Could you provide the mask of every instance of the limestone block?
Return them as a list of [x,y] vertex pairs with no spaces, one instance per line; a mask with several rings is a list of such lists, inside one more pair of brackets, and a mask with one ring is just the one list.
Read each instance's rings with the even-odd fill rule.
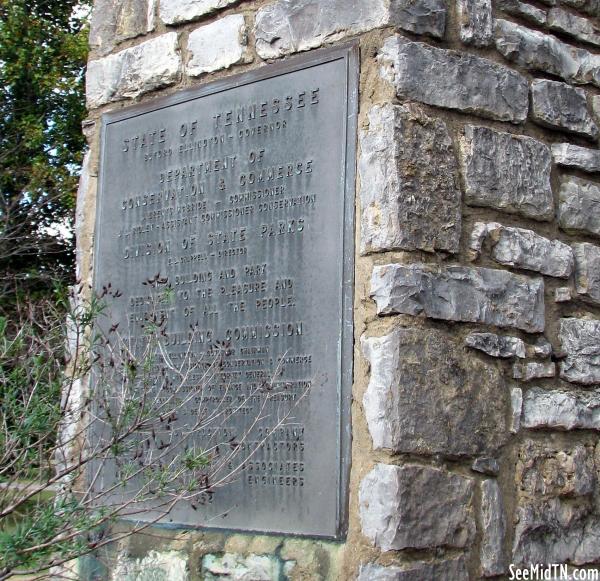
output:
[[487,332],[489,333],[472,333],[467,336],[465,340],[465,345],[472,348],[479,350],[493,357],[506,358],[526,358],[526,347],[524,342],[520,338],[509,336],[503,336]]
[[442,0],[391,0],[390,4],[391,18],[390,23],[400,29],[418,34],[429,35],[436,38],[444,38],[446,19],[446,2]]
[[497,4],[500,9],[510,14],[521,17],[534,24],[545,26],[547,19],[547,15],[546,11],[530,4],[517,0],[499,0]]
[[511,418],[510,433],[519,433],[521,426],[522,409],[523,397],[523,393],[521,388],[513,387],[515,388],[511,388]]
[[499,473],[499,465],[498,461],[494,458],[484,457],[479,457],[481,458],[476,458],[471,467],[472,470],[480,473],[494,476]]
[[[586,14],[597,18],[600,17],[600,0],[585,0],[580,8],[581,11]],[[563,0],[564,4],[569,4],[570,0]]]
[[206,15],[222,9],[237,2],[239,0],[160,0],[159,9],[159,16],[164,23],[170,25],[178,24],[194,20]]
[[588,110],[585,90],[572,87],[564,83],[546,80],[533,80],[531,87],[532,105],[531,112],[533,118],[538,124],[553,128],[560,129],[594,139],[598,137],[598,128]]
[[460,38],[464,44],[478,46],[487,46],[492,43],[493,35],[493,21],[491,0],[458,0],[457,5]]
[[506,560],[504,555],[503,546],[506,529],[506,524],[504,514],[504,506],[500,489],[496,480],[492,479],[486,479],[481,484],[481,523],[482,537],[480,551],[481,574],[485,577],[496,576],[506,572]]
[[600,321],[591,319],[563,318],[560,322],[559,338],[566,357],[560,364],[560,376],[567,381],[590,385],[600,383]]
[[600,237],[600,195],[600,184],[572,176],[564,176],[559,193],[558,221],[562,229],[570,233],[581,233]]
[[543,378],[553,378],[556,374],[555,362],[527,362],[525,363],[518,363],[513,366],[513,378],[526,382],[536,379]]
[[381,67],[381,75],[392,84],[399,96],[432,105],[461,111],[504,121],[520,122],[526,118],[528,106],[528,84],[522,75],[492,61],[472,55],[455,51],[436,48],[426,44],[410,41],[396,34],[386,40],[378,57]]
[[461,221],[461,194],[458,185],[458,172],[451,139],[444,122],[427,117],[417,105],[394,106],[374,106],[369,115],[369,129],[360,134],[361,153],[358,165],[361,183],[360,193],[362,208],[361,233],[361,249],[362,253],[396,249],[445,250],[456,253],[459,248]]
[[289,53],[308,50],[329,42],[333,42],[348,36],[385,26],[394,26],[419,34],[427,34],[440,38],[444,35],[446,15],[446,6],[444,0],[356,0],[350,3],[346,0],[278,0],[257,11],[255,31],[257,52],[264,59],[277,58]]
[[555,163],[562,166],[573,167],[591,173],[596,172],[600,172],[600,150],[592,149],[582,147],[568,143],[556,143],[552,145],[552,155]]
[[600,304],[600,247],[589,243],[579,243],[573,245],[575,257],[575,279],[577,295],[586,301],[595,304]]
[[150,10],[153,5],[153,0],[95,0],[90,23],[89,41],[90,47],[102,55],[108,54],[120,42],[146,33],[154,29],[154,24]]
[[114,566],[111,571],[110,581],[154,581],[158,579],[167,579],[173,581],[188,581],[189,575],[187,564],[187,556],[177,551],[150,551],[145,557],[137,558],[132,558],[123,553],[120,553]]
[[374,447],[388,449],[403,453],[428,454],[443,454],[448,456],[491,455],[506,441],[506,413],[509,403],[502,372],[496,364],[475,358],[455,339],[442,331],[398,328],[387,335],[362,339],[363,351],[370,364],[371,372],[369,384],[363,399],[363,405]]
[[595,482],[593,450],[581,444],[575,443],[568,444],[564,447],[560,445],[554,446],[547,442],[525,440],[519,449],[516,473],[518,488],[521,494],[540,498],[551,496],[569,498],[586,496],[594,491]]
[[282,562],[276,555],[260,555],[254,554],[244,555],[233,553],[225,553],[216,555],[208,554],[202,558],[202,572],[204,581],[217,581],[223,579],[234,581],[271,581],[282,578]]
[[544,284],[542,279],[513,274],[506,271],[482,268],[471,268],[460,266],[437,267],[432,265],[418,264],[408,265],[391,264],[375,267],[371,281],[371,295],[376,301],[378,314],[388,314],[399,313],[413,315],[421,314],[433,318],[454,321],[485,323],[502,327],[515,327],[530,332],[542,332],[544,328]]
[[493,131],[489,128],[469,125],[465,127],[465,135],[461,142],[462,168],[465,185],[465,200],[469,205],[490,207],[539,220],[550,220],[554,217],[552,188],[550,183],[551,161],[550,149],[545,144],[532,138]]
[[595,95],[591,97],[592,107],[592,111],[598,123],[600,123],[600,95]]
[[552,344],[543,336],[537,338],[535,344],[531,345],[527,345],[527,352],[529,356],[544,358],[551,357],[553,350]]
[[[93,244],[93,227],[94,221],[91,215],[88,204],[91,204],[97,183],[96,177],[92,176],[90,171],[91,161],[91,154],[89,150],[85,153],[82,163],[77,191],[74,230],[76,242],[75,266],[76,270],[75,276],[78,281],[91,284],[91,267],[89,263]],[[70,353],[75,353],[76,349],[73,347]]]
[[86,90],[87,106],[91,109],[107,103],[125,98],[133,98],[147,92],[173,84],[177,79],[181,69],[181,59],[177,49],[177,33],[171,32],[149,40],[135,46],[100,59],[89,62],[86,77]]
[[378,463],[373,470],[362,480],[359,492],[360,515],[363,534],[377,547],[384,551],[409,548],[420,549],[445,546],[460,548],[469,546],[474,538],[475,526],[473,515],[473,497],[474,487],[472,479],[454,474],[442,469],[413,465],[395,466]]
[[580,40],[600,47],[600,34],[597,27],[594,26],[592,21],[588,19],[574,14],[561,8],[553,8],[549,11],[547,23],[550,29],[558,31]]
[[464,557],[455,558],[433,563],[425,562],[415,562],[401,566],[390,566],[386,567],[371,563],[361,566],[357,581],[429,581],[433,580],[440,581],[459,581],[468,579],[468,574]]
[[516,471],[517,487],[521,497],[530,496],[541,500],[545,497],[554,497],[571,498],[587,496],[593,492],[595,484],[594,450],[579,443],[573,443],[564,445],[554,445],[545,441],[525,440],[519,448]]
[[527,428],[552,428],[565,430],[582,429],[589,429],[600,430],[600,393],[596,391],[576,393],[571,391],[567,392],[558,390],[548,391],[535,387],[526,392],[524,399],[523,412],[523,426]]
[[484,240],[490,240],[491,248],[491,256],[497,263],[534,271],[553,277],[568,278],[572,272],[574,263],[573,251],[568,245],[556,240],[550,240],[538,235],[531,230],[504,226],[498,223],[479,223],[475,224],[471,239],[470,248],[475,258],[479,255]]
[[600,55],[593,54],[586,50],[572,46],[559,40],[554,36],[542,33],[502,19],[496,19],[496,48],[506,59],[533,71],[541,71],[558,76],[570,82],[581,84],[591,83],[600,86]]
[[556,0],[555,4],[570,6],[583,13],[591,16],[600,17],[600,0]]
[[517,492],[516,523],[512,561],[517,565],[535,563],[555,563],[568,562],[575,565],[596,562],[600,557],[600,547],[598,540],[600,533],[600,521],[594,508],[591,496],[595,485],[595,472],[599,469],[594,464],[594,451],[592,447],[575,444],[555,446],[546,441],[542,442],[525,441],[519,451],[516,475]]
[[571,287],[559,287],[555,289],[555,296],[554,300],[558,303],[567,302],[573,299],[573,295]]
[[390,24],[390,11],[389,0],[359,0],[349,3],[344,0],[278,0],[257,11],[255,30],[257,52],[262,59],[276,58],[292,52],[304,51],[320,46],[324,43],[339,40],[349,35],[356,34]]
[[187,66],[186,71],[189,76],[198,76],[202,74],[226,68],[237,63],[247,61],[246,38],[246,28],[244,16],[240,14],[234,14],[200,27],[191,32],[188,39],[188,50],[192,54]]

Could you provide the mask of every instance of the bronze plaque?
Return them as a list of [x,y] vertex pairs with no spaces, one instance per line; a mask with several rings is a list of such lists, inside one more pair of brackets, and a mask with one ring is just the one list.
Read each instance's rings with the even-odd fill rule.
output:
[[[286,61],[104,116],[96,236],[94,288],[99,292],[108,284],[119,292],[109,300],[110,319],[132,343],[143,337],[156,306],[151,291],[158,287],[168,288],[158,309],[163,324],[162,351],[175,367],[182,361],[209,361],[218,347],[226,353],[210,378],[194,372],[185,378],[188,392],[194,381],[207,383],[185,406],[187,418],[209,417],[216,410],[227,410],[215,421],[191,434],[185,445],[231,455],[228,477],[199,503],[180,502],[162,522],[170,525],[229,529],[340,538],[345,531],[349,461],[353,326],[354,182],[358,63],[356,46],[345,46]],[[148,373],[155,378],[166,375],[164,362]],[[111,475],[103,475],[103,486],[111,485]],[[141,518],[152,518],[150,508]]]

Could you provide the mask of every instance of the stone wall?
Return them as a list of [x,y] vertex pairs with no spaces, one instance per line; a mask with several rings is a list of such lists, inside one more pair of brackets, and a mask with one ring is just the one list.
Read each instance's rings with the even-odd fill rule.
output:
[[349,531],[344,543],[282,537],[157,529],[124,542],[112,553],[84,563],[87,577],[96,579],[379,580],[458,580],[508,576],[509,564],[566,563],[573,567],[600,565],[600,239],[600,32],[597,0],[259,0],[95,0],[90,39],[92,49],[87,74],[88,121],[83,125],[90,144],[79,194],[77,221],[79,277],[90,282],[101,113],[268,64],[299,52],[357,39],[361,56],[359,120],[355,297],[355,365]]

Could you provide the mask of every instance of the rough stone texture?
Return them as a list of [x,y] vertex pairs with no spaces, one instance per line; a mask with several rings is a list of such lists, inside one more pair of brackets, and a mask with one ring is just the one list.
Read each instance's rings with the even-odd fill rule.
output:
[[517,492],[516,525],[512,561],[517,565],[533,563],[554,563],[569,562],[575,565],[596,562],[600,557],[600,520],[592,498],[596,479],[595,474],[599,467],[594,465],[594,448],[578,444],[555,446],[549,442],[524,441],[519,451],[516,476]]
[[277,556],[249,554],[245,555],[226,553],[222,555],[205,555],[202,560],[202,580],[207,581],[218,581],[224,579],[235,581],[274,581],[280,579],[282,574],[282,562]]
[[553,350],[552,344],[544,337],[538,337],[535,344],[531,345],[527,345],[527,352],[528,356],[543,358],[551,357]]
[[177,51],[177,33],[171,32],[146,41],[136,46],[88,63],[86,79],[86,88],[87,106],[91,109],[107,103],[125,98],[132,98],[147,92],[173,84],[177,80],[181,67],[181,59]]
[[541,71],[558,76],[570,82],[583,84],[590,83],[600,86],[600,55],[593,54],[586,50],[569,45],[559,40],[554,36],[541,33],[502,19],[496,19],[496,46],[500,53],[508,60],[534,71]]
[[493,21],[491,0],[457,0],[457,7],[460,37],[463,44],[478,46],[487,46],[492,43],[493,35]]
[[495,458],[482,457],[475,459],[471,467],[472,470],[481,473],[494,476],[498,474],[500,469],[498,461]]
[[319,46],[325,42],[332,42],[350,35],[387,25],[390,19],[389,0],[359,0],[350,6],[345,0],[279,0],[259,10],[256,15],[255,35],[256,39],[256,50],[262,59],[276,58],[292,52],[308,50]]
[[525,19],[534,24],[541,25],[545,25],[547,20],[547,15],[546,11],[525,2],[521,2],[520,0],[500,0],[496,3],[500,9],[510,14],[523,17]]
[[90,47],[102,55],[108,54],[120,42],[146,33],[154,29],[154,24],[150,16],[149,4],[152,5],[152,0],[95,0],[90,23],[89,41]]
[[441,331],[399,328],[384,337],[362,338],[363,352],[370,363],[371,371],[369,384],[363,399],[364,409],[374,447],[390,449],[395,452],[425,454],[442,454],[450,456],[493,454],[506,440],[506,411],[509,404],[502,373],[497,365],[474,358],[451,336]]
[[468,574],[465,562],[463,557],[456,558],[434,563],[419,562],[403,565],[402,567],[394,566],[386,567],[370,563],[361,567],[357,580],[358,581],[459,581],[468,579]]
[[504,513],[504,507],[501,492],[497,480],[487,479],[481,483],[481,520],[482,538],[480,552],[481,572],[484,577],[495,576],[504,573],[506,569],[506,561],[503,549],[503,545],[506,528]]
[[526,358],[526,350],[525,343],[521,339],[510,336],[503,336],[492,333],[471,333],[466,337],[465,342],[467,346],[481,351],[493,357],[508,358]]
[[542,278],[531,278],[499,270],[458,266],[440,267],[421,264],[407,265],[392,264],[374,267],[371,283],[371,295],[376,301],[378,314],[400,313],[414,315],[422,314],[433,318],[456,321],[485,323],[502,327],[516,327],[529,332],[542,332],[544,328],[544,286]]
[[[585,0],[582,5],[579,9],[584,13],[597,18],[600,17],[600,0]],[[563,0],[563,3],[568,5],[570,2],[570,0]]]
[[[269,549],[259,546],[252,550],[257,554],[277,554],[283,561],[283,575],[276,578],[276,581],[300,581],[316,579],[343,579],[342,571],[346,547],[346,543],[332,543],[324,540],[318,541],[311,539],[296,537],[285,537],[281,543],[281,537],[269,536],[262,539],[269,539],[271,545]],[[248,534],[241,533],[240,538],[248,539]]]
[[566,430],[581,429],[589,429],[600,430],[600,393],[595,391],[578,393],[561,391],[548,391],[535,387],[527,392],[524,399],[523,420],[523,426],[527,428],[549,428]]
[[134,558],[130,558],[121,553],[115,565],[111,569],[111,581],[187,581],[189,577],[187,566],[187,559],[185,555],[176,551],[167,551],[163,552],[155,551],[150,551],[147,556],[138,559]]
[[552,155],[555,163],[559,165],[576,168],[591,173],[596,172],[600,172],[600,150],[586,148],[567,143],[556,143],[552,145]]
[[562,229],[570,233],[581,233],[600,237],[600,184],[572,176],[564,176],[559,193],[558,221]]
[[91,251],[91,236],[85,231],[86,219],[84,208],[88,208],[88,201],[95,192],[91,187],[93,182],[95,187],[96,179],[90,175],[90,165],[91,155],[89,149],[85,154],[82,163],[77,192],[77,200],[74,226],[74,230],[76,241],[76,257],[75,264],[76,270],[75,275],[77,280],[86,283],[90,283],[87,265]]
[[567,497],[584,496],[590,494],[593,490],[595,478],[594,473],[594,458],[593,451],[582,445],[576,444],[569,448],[555,447],[549,442],[525,440],[519,449],[516,474],[518,487],[521,494],[535,496],[541,499],[545,496],[558,496]]
[[573,295],[571,287],[560,287],[555,289],[555,296],[554,300],[558,303],[567,302],[573,299]]
[[441,107],[458,110],[504,121],[520,122],[526,118],[528,106],[528,84],[522,75],[492,61],[464,53],[436,48],[422,43],[412,42],[396,34],[386,40],[378,58],[382,66],[381,71],[382,76],[391,82],[399,96]]
[[188,40],[188,49],[191,54],[186,70],[188,75],[195,76],[229,67],[234,64],[247,60],[246,49],[246,28],[244,16],[240,14],[234,14],[220,19],[214,22],[196,29],[190,33]]
[[572,7],[581,12],[587,14],[591,16],[600,17],[600,0],[544,0],[545,3],[552,5],[558,4]]
[[594,139],[598,137],[598,128],[588,110],[585,90],[572,87],[564,83],[546,80],[534,80],[531,86],[532,106],[531,110],[532,118],[541,125],[568,131]]
[[506,227],[498,223],[479,223],[474,224],[474,229],[471,237],[470,248],[475,259],[480,254],[482,246],[485,240],[489,240],[491,247],[491,257],[498,263],[519,268],[530,270],[554,277],[567,278],[571,275],[574,264],[573,250],[569,246],[557,240],[550,240],[541,236],[530,230],[520,228]]
[[600,123],[600,95],[594,95],[591,99],[592,107],[592,111],[598,123]]
[[559,338],[561,343],[562,349],[566,355],[565,359],[560,363],[560,376],[567,381],[589,385],[600,383],[600,321],[591,319],[563,318],[560,322]]
[[554,362],[528,362],[521,364],[521,363],[513,365],[513,378],[526,382],[536,379],[545,378],[553,378],[556,374],[556,370]]
[[390,23],[401,29],[418,34],[425,34],[437,38],[443,38],[445,31],[447,9],[445,0],[390,0],[391,7],[391,16]]
[[575,257],[575,279],[577,295],[586,301],[595,304],[600,304],[600,247],[589,243],[579,243],[573,245]]
[[521,388],[516,388],[511,388],[511,418],[510,433],[517,433],[520,431],[521,425],[522,408],[523,400],[523,393]]
[[433,251],[437,249],[458,252],[461,227],[461,194],[458,184],[458,170],[451,139],[445,124],[429,117],[416,105],[395,106],[394,105],[374,106],[369,115],[369,130],[361,132],[360,140],[361,150],[359,169],[361,184],[360,192],[362,208],[361,233],[361,249],[362,253],[396,249]]
[[159,16],[164,23],[170,25],[177,24],[194,20],[238,2],[238,0],[160,0],[159,7]]
[[465,135],[461,142],[463,173],[465,184],[465,200],[469,205],[490,207],[539,220],[548,220],[553,218],[553,196],[550,182],[551,160],[550,149],[544,144],[532,138],[497,132],[488,128],[469,125],[465,127]]
[[360,515],[363,533],[375,546],[385,551],[409,548],[420,549],[445,546],[459,548],[468,546],[473,540],[475,529],[473,514],[473,493],[474,487],[472,479],[450,473],[442,469],[412,465],[397,466],[379,464],[362,480],[359,493]]
[[419,34],[427,34],[439,38],[444,37],[446,14],[446,6],[444,0],[357,0],[351,3],[346,0],[279,0],[257,11],[255,32],[257,53],[264,59],[276,58],[292,52],[303,51],[320,46],[324,43],[339,40],[347,36],[385,26],[393,25],[405,30]]
[[593,24],[591,20],[576,15],[561,8],[554,8],[549,11],[548,16],[547,23],[550,29],[558,31],[593,45],[600,46],[600,34],[597,29]]

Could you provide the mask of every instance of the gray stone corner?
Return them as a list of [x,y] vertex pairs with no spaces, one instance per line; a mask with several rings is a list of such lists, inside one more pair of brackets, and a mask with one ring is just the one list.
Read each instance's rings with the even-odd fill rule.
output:
[[399,96],[439,107],[456,110],[498,120],[518,123],[526,119],[528,108],[528,84],[524,77],[518,73],[493,61],[467,53],[433,47],[427,44],[411,41],[398,35],[387,38],[378,56],[381,67],[381,76],[392,84]]
[[371,280],[371,295],[377,304],[377,313],[381,315],[398,314],[418,315],[451,321],[482,323],[503,327],[515,327],[532,333],[543,332],[545,324],[544,283],[542,278],[519,275],[503,270],[458,266],[437,266],[418,263],[410,265],[391,264],[374,267]]
[[429,117],[415,104],[373,106],[369,114],[369,129],[360,133],[360,155],[358,165],[360,180],[361,216],[361,252],[365,253],[397,249],[458,252],[461,230],[461,196],[457,163],[448,129],[443,121]]
[[227,7],[239,1],[240,0],[160,0],[159,5],[159,16],[163,23],[170,25],[176,25],[195,20]]
[[494,454],[507,438],[506,414],[510,404],[501,368],[493,361],[483,361],[474,357],[452,336],[441,331],[427,329],[397,328],[388,335],[361,339],[363,351],[370,364],[371,371],[369,383],[363,399],[363,405],[374,448],[391,450],[395,452],[458,457]]
[[88,109],[92,109],[113,101],[129,98],[134,98],[142,94],[171,85],[176,82],[181,73],[182,64],[178,44],[178,33],[170,32],[143,42],[135,46],[88,63],[86,78],[86,96]]
[[475,523],[473,513],[474,480],[441,469],[414,465],[396,466],[378,463],[362,480],[359,493],[360,515],[363,534],[377,547],[384,551],[412,548],[419,549],[442,547],[464,548],[471,545],[475,534]]
[[486,127],[467,125],[460,143],[461,166],[465,187],[465,200],[468,205],[489,207],[536,220],[548,221],[554,218],[554,209],[553,194],[550,181],[552,161],[551,150],[547,145],[533,138],[495,131]]
[[244,14],[232,14],[195,29],[189,35],[187,45],[190,56],[186,66],[186,74],[190,76],[197,76],[227,68],[237,63],[249,62],[252,58],[247,48],[247,29]]
[[560,365],[560,375],[563,380],[586,385],[600,384],[600,320],[577,318],[562,318],[560,322],[559,339],[565,356]]

